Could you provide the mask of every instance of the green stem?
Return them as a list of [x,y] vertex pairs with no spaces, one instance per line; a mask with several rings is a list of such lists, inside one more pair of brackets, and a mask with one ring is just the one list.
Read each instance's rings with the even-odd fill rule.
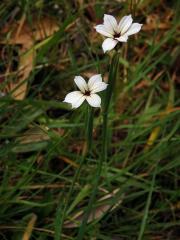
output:
[[142,220],[140,229],[139,234],[137,239],[140,240],[144,239],[143,237],[144,233],[148,218],[149,210],[152,198],[152,196],[154,188],[155,182],[157,172],[157,168],[158,166],[157,164],[153,173],[151,184],[147,199],[146,204],[144,211],[143,218]]
[[85,128],[86,126],[86,133],[87,149],[86,154],[90,153],[92,144],[93,128],[93,122],[94,112],[92,107],[88,105],[87,108],[86,124],[85,122],[86,125]]
[[88,105],[87,104],[87,109],[85,117],[85,129],[87,145],[87,149],[86,154],[81,156],[80,166],[79,167],[76,172],[72,182],[72,184],[69,191],[68,195],[66,199],[66,203],[63,210],[61,209],[60,209],[62,213],[61,214],[60,233],[62,230],[63,224],[70,201],[70,198],[73,192],[75,183],[76,183],[81,171],[81,170],[86,158],[86,155],[90,152],[92,143],[92,139],[93,123],[93,118],[94,112],[92,108]]
[[[80,174],[81,170],[86,158],[85,156],[81,156],[80,164],[79,167],[75,173],[75,175],[74,175],[70,189],[67,195],[67,197],[65,201],[65,205],[60,204],[61,206],[60,210],[58,211],[61,216],[61,220],[59,225],[59,229],[60,233],[62,232],[64,220],[66,217],[67,212],[70,202],[70,198],[72,195],[74,188],[75,185],[77,181]],[[62,238],[60,237],[59,239],[61,240]]]
[[96,196],[98,189],[101,173],[102,167],[103,162],[101,158],[99,162],[98,160],[98,164],[96,173],[95,177],[95,181],[93,185],[93,190],[90,197],[87,208],[86,208],[84,216],[82,220],[82,223],[78,233],[78,235],[76,239],[78,240],[82,240],[84,239],[84,235],[86,231],[86,228],[91,211],[92,213],[93,206]]
[[78,233],[77,240],[83,240],[86,229],[86,228],[90,213],[91,213],[93,206],[98,190],[101,174],[103,163],[107,156],[107,130],[108,118],[108,114],[110,102],[114,88],[116,78],[117,74],[119,60],[119,56],[116,52],[114,56],[113,56],[110,68],[109,79],[109,84],[106,92],[105,99],[105,103],[103,111],[103,139],[102,148],[103,148],[102,152],[102,156],[98,162],[97,168],[95,176],[95,181],[93,185],[93,190],[89,200],[88,205],[85,211],[81,226]]
[[105,162],[107,158],[108,140],[107,132],[108,126],[108,118],[109,108],[112,96],[115,86],[117,75],[119,63],[119,54],[116,52],[113,57],[111,62],[109,76],[108,84],[109,84],[105,94],[104,108],[103,111],[103,120],[102,137],[102,158]]

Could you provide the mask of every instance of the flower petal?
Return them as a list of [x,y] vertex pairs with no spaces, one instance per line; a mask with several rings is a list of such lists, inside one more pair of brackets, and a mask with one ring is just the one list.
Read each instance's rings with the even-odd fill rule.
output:
[[124,22],[127,18],[128,17],[132,15],[127,15],[123,17],[122,18],[119,23],[118,26],[118,27],[121,32],[122,25],[123,27]]
[[96,82],[98,83],[94,83],[93,88],[92,87],[91,92],[92,94],[95,93],[105,90],[107,87],[109,85],[104,82]]
[[107,28],[105,25],[99,25],[95,26],[96,31],[101,34],[107,37],[113,38],[113,33],[112,29]]
[[88,91],[88,87],[86,81],[84,80],[85,79],[80,76],[76,76],[74,79],[75,82],[77,86],[81,91],[82,92],[84,93],[87,89]]
[[127,42],[128,38],[128,37],[125,33],[124,35],[119,37],[120,38],[116,38],[116,40],[118,40],[120,42]]
[[102,46],[104,53],[107,51],[111,50],[115,47],[118,42],[117,40],[109,38],[108,38],[106,39],[105,39],[102,45]]
[[130,16],[132,15],[127,15],[129,16],[124,16],[121,20],[118,27],[119,27],[119,31],[121,32],[121,36],[122,35],[128,30],[131,25],[133,21],[132,17]]
[[116,19],[111,15],[104,14],[104,24],[106,28],[111,30],[112,32],[113,33],[118,31],[118,25]]
[[88,82],[88,85],[90,91],[92,89],[94,84],[98,82],[102,82],[102,79],[101,74],[96,74],[98,75],[95,75],[91,77],[90,78]]
[[96,94],[91,94],[91,95],[86,97],[87,102],[93,107],[100,107],[101,105],[101,98]]
[[142,24],[137,23],[133,23],[130,27],[126,33],[128,36],[139,32],[141,30]]
[[85,99],[85,96],[79,91],[72,91],[74,92],[69,92],[71,93],[67,94],[63,102],[69,103],[72,104],[72,108],[77,108],[82,104]]

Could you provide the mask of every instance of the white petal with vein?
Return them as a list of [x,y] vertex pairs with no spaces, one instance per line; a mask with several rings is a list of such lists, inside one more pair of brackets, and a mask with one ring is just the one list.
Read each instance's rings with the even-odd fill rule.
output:
[[96,82],[95,84],[94,82],[93,89],[92,87],[91,92],[92,94],[95,93],[105,90],[107,87],[109,85],[103,82]]
[[124,22],[128,16],[124,16],[120,21],[118,25],[119,30],[121,30],[122,26]]
[[105,39],[102,45],[103,51],[105,52],[111,50],[115,47],[118,42],[119,41],[110,38],[106,38],[108,39]]
[[141,30],[142,24],[137,23],[133,23],[130,27],[126,33],[127,35],[131,35],[137,33]]
[[127,30],[128,30],[131,25],[133,21],[132,17],[130,16],[132,15],[128,15],[128,16],[123,17],[122,22],[120,21],[119,25],[119,29],[121,33],[122,36]]
[[77,86],[83,93],[87,90],[88,90],[87,84],[85,80],[83,80],[85,79],[80,76],[76,76],[74,79],[75,82]]
[[113,33],[112,29],[110,29],[103,25],[99,25],[95,26],[96,31],[103,35],[107,37],[111,37],[109,38],[113,37]]
[[106,28],[111,29],[112,32],[115,32],[113,31],[117,32],[118,30],[118,25],[116,20],[113,16],[105,14],[104,15],[104,26],[105,24]]
[[92,89],[94,84],[98,82],[102,82],[102,79],[101,74],[98,74],[93,76],[89,79],[88,84],[88,86],[90,90]]
[[118,37],[120,38],[116,38],[116,40],[118,40],[120,42],[127,42],[128,38],[128,36],[124,34],[125,35]]
[[101,105],[101,98],[96,94],[91,94],[90,96],[86,97],[86,99],[91,106],[94,107],[100,107]]
[[69,92],[71,93],[67,94],[63,102],[69,103],[72,104],[72,108],[77,108],[82,104],[85,99],[84,95],[79,91],[72,91],[74,92]]

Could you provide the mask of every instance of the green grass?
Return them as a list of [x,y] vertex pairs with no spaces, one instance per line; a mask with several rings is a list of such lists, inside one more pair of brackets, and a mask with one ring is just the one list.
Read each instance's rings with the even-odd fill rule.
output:
[[[141,1],[136,5],[131,1],[77,1],[73,0],[31,1],[19,1],[14,0],[0,2],[1,29],[10,28],[6,33],[2,32],[0,50],[0,91],[6,94],[0,101],[0,240],[57,240],[61,239],[92,240],[175,240],[179,238],[178,234],[180,222],[178,211],[180,207],[179,173],[180,161],[179,154],[180,134],[178,81],[177,77],[179,49],[178,44],[178,17],[179,1]],[[92,114],[85,104],[75,111],[62,102],[66,94],[74,89],[74,76],[79,75],[87,77],[97,73],[102,73],[104,79],[108,79],[112,54],[103,54],[101,36],[92,28],[101,21],[105,12],[120,18],[130,13],[135,13],[135,20],[144,24],[142,31],[128,39],[128,44],[123,44],[121,48],[115,89],[111,101],[108,106],[108,121],[104,124],[103,110],[96,109]],[[32,31],[36,21],[53,19],[59,27],[57,32],[41,40],[35,41],[32,46],[23,53],[20,50],[21,45],[9,44],[13,24],[22,19],[23,14],[26,14],[26,22]],[[21,100],[13,99],[12,95],[16,90],[8,90],[9,84],[18,80],[18,65],[21,55],[29,56],[35,49],[36,53],[32,70],[27,79],[28,85],[26,97]],[[152,145],[147,147],[147,141],[154,132]],[[108,99],[104,92],[101,93],[103,101]],[[92,116],[94,116],[92,133]],[[6,70],[10,64],[10,72]]]

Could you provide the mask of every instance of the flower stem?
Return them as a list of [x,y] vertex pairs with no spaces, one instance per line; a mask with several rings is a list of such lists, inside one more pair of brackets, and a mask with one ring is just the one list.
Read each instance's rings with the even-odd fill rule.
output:
[[86,131],[86,144],[87,142],[86,154],[90,153],[92,145],[93,128],[93,122],[94,112],[92,107],[88,105],[87,106],[87,112],[85,125]]
[[[103,111],[103,139],[102,148],[103,148],[102,152],[102,156],[98,162],[97,163],[97,167],[96,172],[94,177],[93,190],[90,197],[87,208],[86,208],[82,222],[78,233],[77,240],[82,240],[86,231],[86,228],[90,214],[92,210],[93,206],[98,190],[99,183],[100,181],[103,162],[106,158],[107,154],[107,133],[108,115],[109,107],[114,87],[117,74],[119,60],[119,56],[116,52],[114,56],[113,56],[110,68],[109,79],[109,85],[106,92],[105,99],[105,103]],[[88,131],[90,131],[87,135],[87,140],[92,139],[92,135],[88,135],[93,133],[92,132],[92,119],[90,118],[93,118],[92,113],[88,118],[88,122],[87,126],[89,126]],[[90,142],[88,142],[89,146],[89,150],[90,148]]]
[[70,201],[70,198],[73,192],[75,183],[77,182],[79,176],[83,166],[86,159],[86,155],[91,151],[92,140],[93,122],[93,118],[94,112],[92,108],[88,105],[87,104],[87,108],[85,112],[85,125],[86,143],[86,150],[84,155],[83,153],[81,157],[80,158],[80,163],[79,167],[76,172],[73,179],[72,184],[70,188],[69,192],[66,199],[66,203],[63,210],[61,212],[61,216],[62,216],[61,220],[60,229],[62,230],[64,219],[65,219]]
[[105,103],[103,111],[103,131],[102,156],[98,162],[97,163],[97,167],[96,172],[94,178],[93,188],[88,204],[87,208],[86,208],[84,216],[78,233],[77,240],[82,240],[86,231],[86,228],[90,214],[93,208],[94,201],[95,201],[101,176],[101,173],[103,165],[104,160],[106,160],[107,154],[107,130],[108,118],[108,114],[110,102],[114,88],[118,68],[119,58],[118,54],[117,53],[113,56],[110,68],[109,79],[109,85],[106,92],[105,99]]
[[117,52],[113,55],[110,67],[108,83],[109,84],[105,94],[104,108],[103,111],[103,120],[102,137],[102,157],[103,161],[105,161],[107,160],[108,144],[107,127],[108,129],[108,118],[109,108],[111,100],[115,85],[118,70],[119,62],[119,55]]
[[94,183],[92,185],[92,193],[91,193],[87,207],[85,210],[81,225],[79,229],[79,231],[76,240],[82,240],[84,239],[84,235],[86,231],[86,227],[89,220],[89,217],[92,211],[94,202],[95,202],[96,197],[98,190],[99,183],[101,175],[102,165],[103,163],[101,159],[97,163],[97,169],[95,173],[94,179]]

